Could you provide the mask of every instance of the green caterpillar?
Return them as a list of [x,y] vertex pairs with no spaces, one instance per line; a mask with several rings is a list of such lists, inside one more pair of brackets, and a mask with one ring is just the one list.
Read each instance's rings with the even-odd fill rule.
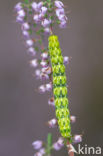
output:
[[67,82],[66,78],[65,67],[63,63],[63,57],[61,53],[60,45],[59,44],[58,37],[55,35],[51,35],[48,40],[49,42],[49,53],[51,61],[52,68],[53,74],[53,89],[54,99],[56,111],[56,116],[58,120],[58,123],[61,134],[63,137],[68,138],[71,140],[71,133],[70,118],[70,114],[68,108],[68,104],[67,91],[68,93],[66,83]]

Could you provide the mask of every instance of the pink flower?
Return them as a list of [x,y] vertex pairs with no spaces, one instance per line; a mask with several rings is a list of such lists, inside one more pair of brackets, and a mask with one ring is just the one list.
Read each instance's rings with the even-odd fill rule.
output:
[[73,142],[75,143],[79,143],[82,142],[82,138],[81,135],[75,135],[74,138]]
[[34,23],[39,23],[40,21],[39,15],[37,14],[35,16],[34,14],[33,20],[36,22]]
[[76,121],[76,117],[74,116],[70,116],[71,123],[75,123]]
[[44,19],[41,24],[43,27],[46,27],[50,25],[51,24],[51,20],[45,19]]
[[19,17],[24,18],[25,16],[26,15],[24,10],[22,9],[23,10],[19,10],[17,13]]
[[48,54],[49,53],[45,52],[41,54],[42,59],[45,59],[43,60],[48,59]]
[[64,4],[60,1],[56,0],[58,1],[55,1],[55,6],[58,8],[63,8],[64,6]]
[[30,28],[29,24],[26,22],[22,24],[22,29],[25,30],[29,30]]
[[22,31],[23,36],[27,38],[31,37],[30,36],[28,31],[24,30],[25,31]]
[[47,11],[47,7],[43,6],[42,5],[40,12],[41,13],[44,15],[45,15]]
[[38,60],[36,59],[34,59],[30,61],[30,65],[35,68],[38,66]]
[[46,91],[46,89],[44,85],[41,85],[39,88],[39,92],[41,93],[45,93]]
[[38,6],[36,2],[33,2],[31,5],[33,10],[37,12],[38,12]]
[[69,63],[69,58],[70,57],[66,56],[64,58],[64,63],[65,65]]
[[59,138],[57,142],[53,144],[53,148],[58,151],[59,150],[64,146],[64,145],[63,141],[64,142],[63,138]]
[[46,83],[46,91],[51,91],[52,89],[52,83],[48,83],[47,85]]
[[36,140],[38,141],[34,141],[32,144],[33,148],[37,150],[41,148],[43,144],[44,143],[40,140]]
[[33,46],[34,43],[33,40],[29,39],[27,41],[26,39],[26,44],[28,47]]
[[55,128],[57,124],[57,120],[54,118],[55,119],[50,119],[52,120],[48,121],[48,124],[49,128]]
[[56,14],[58,18],[60,15],[65,15],[64,9],[63,8],[61,9],[56,9]]
[[55,98],[50,98],[48,101],[48,103],[49,105],[54,107],[55,106],[54,99]]
[[32,47],[31,46],[28,50],[28,52],[31,56],[35,56],[36,54],[36,52],[34,48]]
[[19,11],[22,9],[22,3],[20,2],[16,4],[14,8],[14,10],[18,12]]

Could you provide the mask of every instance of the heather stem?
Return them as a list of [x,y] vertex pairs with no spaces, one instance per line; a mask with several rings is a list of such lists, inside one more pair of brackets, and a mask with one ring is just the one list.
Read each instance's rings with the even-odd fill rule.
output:
[[70,147],[71,143],[70,145],[69,140],[67,140],[67,144],[68,156],[74,156],[74,152],[72,150],[71,145]]
[[52,134],[50,133],[48,133],[47,140],[47,155],[50,156],[51,152],[52,140]]

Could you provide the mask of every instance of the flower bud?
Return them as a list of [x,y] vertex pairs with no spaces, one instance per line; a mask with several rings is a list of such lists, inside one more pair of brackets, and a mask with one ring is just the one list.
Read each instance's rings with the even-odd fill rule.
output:
[[63,8],[61,9],[56,9],[56,14],[58,18],[60,15],[65,15],[64,9]]
[[52,83],[48,83],[47,85],[46,83],[46,91],[51,91],[52,89]]
[[46,152],[45,153],[45,148],[41,148],[39,151],[43,156]]
[[38,60],[36,59],[34,59],[30,61],[30,65],[35,68],[38,66]]
[[29,38],[30,36],[28,31],[24,30],[23,32],[22,30],[22,34],[25,38]]
[[42,67],[46,67],[48,65],[47,61],[42,60],[40,63],[40,64]]
[[33,155],[35,156],[43,156],[43,154],[39,152],[38,152]]
[[40,10],[43,5],[43,2],[42,1],[37,4],[38,10]]
[[43,27],[46,27],[50,25],[51,24],[51,20],[45,19],[44,19],[41,24]]
[[71,123],[75,123],[76,121],[76,117],[74,116],[70,116]]
[[19,11],[22,9],[22,3],[20,2],[16,4],[14,8],[14,10],[18,12]]
[[54,118],[55,119],[50,119],[52,120],[48,121],[48,124],[49,128],[55,128],[57,124],[57,120]]
[[43,144],[44,143],[40,140],[36,140],[38,141],[34,141],[32,144],[33,148],[37,150],[41,148]]
[[69,58],[70,57],[66,56],[64,58],[64,63],[66,66],[69,62]]
[[24,20],[22,17],[18,16],[16,18],[16,22],[21,24],[25,21]]
[[56,0],[58,1],[55,1],[55,5],[56,7],[61,9],[62,7],[63,9],[64,5],[61,1]]
[[40,12],[41,13],[44,15],[45,15],[47,11],[47,7],[43,6],[42,5]]
[[42,72],[48,74],[48,75],[51,74],[52,70],[51,67],[47,66],[48,67],[43,67],[41,70]]
[[32,55],[30,56],[35,56],[36,54],[36,52],[34,48],[32,47],[31,46],[28,50],[28,54]]
[[64,145],[64,143],[62,142],[64,142],[63,138],[59,138],[57,142],[53,144],[53,149],[57,150],[57,151],[61,149]]
[[36,70],[35,71],[35,76],[38,78],[40,78],[41,71],[38,69]]
[[29,30],[30,28],[29,24],[26,22],[22,24],[22,29],[25,30]]
[[67,22],[66,21],[62,21],[59,25],[60,28],[66,28],[67,24]]
[[36,2],[33,2],[31,5],[33,10],[37,12],[38,10],[38,6]]
[[26,15],[24,10],[22,9],[23,10],[19,10],[17,13],[19,17],[24,18],[25,16]]
[[54,99],[53,97],[49,99],[48,102],[49,105],[54,107],[55,106]]
[[27,41],[26,39],[26,44],[28,47],[33,46],[34,43],[33,40],[29,39]]
[[35,14],[33,18],[35,22],[35,23],[39,23],[40,22],[39,15],[37,13],[36,16]]
[[45,59],[43,60],[48,59],[48,54],[49,53],[45,52],[41,54],[42,59]]
[[80,135],[75,135],[73,139],[75,139],[73,141],[74,143],[78,143],[82,142],[82,136]]
[[46,27],[45,29],[44,27],[44,32],[48,34],[50,33],[50,28]]
[[43,80],[48,80],[49,78],[50,77],[46,74],[42,73],[40,75],[40,79]]
[[46,91],[46,89],[44,85],[41,85],[39,88],[39,92],[41,93],[45,93]]

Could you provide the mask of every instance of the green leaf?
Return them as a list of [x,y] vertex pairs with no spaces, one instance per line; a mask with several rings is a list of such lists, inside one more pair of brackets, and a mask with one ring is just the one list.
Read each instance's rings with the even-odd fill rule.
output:
[[27,4],[29,4],[29,0],[25,0],[23,1]]

